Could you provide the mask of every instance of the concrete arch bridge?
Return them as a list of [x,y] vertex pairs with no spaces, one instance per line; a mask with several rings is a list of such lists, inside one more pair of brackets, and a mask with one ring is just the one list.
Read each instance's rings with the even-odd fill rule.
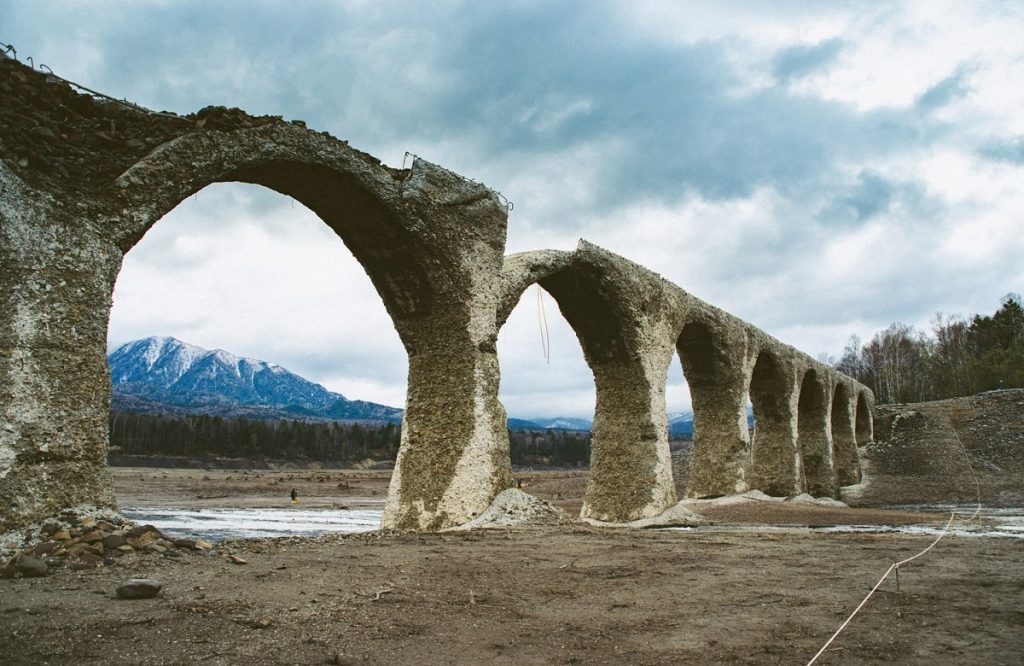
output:
[[[296,198],[321,218],[351,250],[380,294],[409,356],[408,392],[400,448],[383,518],[386,527],[434,530],[461,524],[482,513],[497,493],[513,485],[504,409],[498,399],[497,334],[522,292],[535,282],[551,293],[579,338],[597,386],[592,467],[583,516],[616,523],[657,515],[676,502],[668,450],[664,391],[673,352],[678,351],[694,401],[695,437],[688,496],[728,495],[754,488],[779,496],[802,492],[834,496],[839,486],[859,480],[858,447],[872,438],[870,389],[701,300],[635,263],[583,241],[574,252],[542,251],[504,256],[507,211],[494,191],[418,158],[409,169],[392,169],[334,137],[276,117],[252,117],[236,109],[208,108],[189,116],[161,114],[76,92],[66,82],[3,58],[0,66],[0,316],[0,532],[26,525],[73,505],[115,505],[105,466],[110,391],[105,344],[112,292],[123,257],[170,209],[209,184],[230,181],[253,183]],[[757,425],[750,437],[745,414],[749,394]]]

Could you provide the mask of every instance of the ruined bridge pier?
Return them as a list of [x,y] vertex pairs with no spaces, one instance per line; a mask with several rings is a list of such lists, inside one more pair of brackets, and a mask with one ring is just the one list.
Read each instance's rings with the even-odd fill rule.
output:
[[[536,282],[551,293],[579,338],[597,386],[592,469],[582,516],[598,521],[619,522],[656,515],[676,501],[668,450],[664,392],[673,352],[677,350],[693,395],[695,437],[688,497],[728,495],[756,487],[777,495],[808,490],[825,496],[860,478],[856,447],[871,439],[870,390],[689,294],[645,268],[584,241],[574,252],[542,251],[504,257],[506,212],[495,192],[418,158],[409,170],[395,170],[329,136],[277,118],[254,118],[236,110],[209,109],[189,117],[160,116],[75,94],[67,85],[8,60],[0,60],[0,75],[15,91],[0,108],[0,531],[19,527],[79,504],[115,506],[105,467],[110,390],[105,347],[112,291],[123,257],[155,223],[187,197],[212,183],[234,181],[261,185],[301,201],[332,229],[363,266],[391,316],[409,357],[408,391],[400,448],[384,514],[384,527],[432,530],[463,524],[483,511],[498,492],[512,486],[505,412],[498,399],[497,333],[524,289]],[[752,439],[746,421],[748,394],[757,420]],[[110,147],[110,126],[133,138]],[[58,129],[36,133],[33,118],[43,118]],[[63,168],[81,154],[91,155],[73,171]]]

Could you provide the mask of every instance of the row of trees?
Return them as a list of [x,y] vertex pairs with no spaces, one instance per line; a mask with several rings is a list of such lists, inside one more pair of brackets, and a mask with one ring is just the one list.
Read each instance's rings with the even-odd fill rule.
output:
[[992,389],[1024,387],[1024,307],[1019,294],[1010,294],[1003,298],[1001,307],[991,316],[976,315],[968,319],[958,316],[935,315],[930,334],[897,322],[875,335],[869,343],[862,345],[860,339],[853,335],[835,367],[872,388],[878,403],[916,402],[968,395]]
[[[301,461],[343,465],[363,460],[394,461],[399,447],[400,427],[394,424],[369,424],[338,422],[311,422],[295,420],[265,421],[202,415],[154,415],[123,412],[110,412],[110,451],[115,454],[204,458],[222,457],[255,460]],[[577,432],[537,431],[509,432],[512,464],[527,466],[584,466],[590,463],[590,434]]]
[[510,431],[510,451],[512,464],[522,466],[590,466],[591,434],[586,432],[550,431]]
[[175,456],[201,458],[224,457],[249,459],[300,460],[342,464],[370,458],[380,460],[394,459],[398,449],[400,430],[396,424],[370,424],[331,422],[310,422],[295,420],[268,421],[201,415],[155,415],[120,412],[110,412],[110,446],[112,452],[133,455]]

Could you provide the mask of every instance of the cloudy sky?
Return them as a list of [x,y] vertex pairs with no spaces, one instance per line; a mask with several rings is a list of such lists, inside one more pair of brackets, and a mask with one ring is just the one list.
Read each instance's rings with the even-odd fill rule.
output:
[[[155,109],[187,113],[213,103],[305,121],[399,167],[407,150],[498,189],[516,204],[509,221],[508,251],[572,247],[582,237],[648,266],[684,288],[811,354],[839,355],[851,333],[866,339],[895,320],[927,328],[935,313],[992,313],[1003,295],[1024,290],[1024,3],[833,3],[821,2],[458,2],[64,2],[0,0],[0,40],[69,79]],[[402,405],[406,370],[404,351],[368,279],[338,239],[297,202],[254,186],[216,185],[183,202],[128,255],[116,289],[109,344],[156,334],[273,361],[348,396]],[[551,360],[545,362],[538,325],[538,295],[530,290],[502,333],[499,343],[505,407],[516,416],[592,415],[593,383],[577,343],[549,296],[542,301],[551,329]],[[669,410],[686,408],[688,395],[678,365],[670,376]]]

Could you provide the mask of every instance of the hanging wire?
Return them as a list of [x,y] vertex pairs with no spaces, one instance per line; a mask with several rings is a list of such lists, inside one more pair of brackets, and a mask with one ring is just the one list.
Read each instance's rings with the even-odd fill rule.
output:
[[494,190],[495,194],[501,199],[504,204],[507,212],[511,212],[513,210],[514,206],[513,202],[511,201],[504,195],[499,191]]
[[[507,212],[511,212],[515,205],[504,195],[501,192],[488,187],[488,189],[498,196],[500,200],[506,209]],[[406,151],[403,157],[402,168],[404,170],[409,159],[411,157],[414,161],[418,159],[424,159],[419,156],[409,151]],[[473,179],[462,177],[471,182],[480,185],[486,186]]]
[[543,354],[548,365],[550,365],[550,337],[543,299],[543,290],[539,284],[536,284],[538,315],[538,322],[540,330],[541,339]]

